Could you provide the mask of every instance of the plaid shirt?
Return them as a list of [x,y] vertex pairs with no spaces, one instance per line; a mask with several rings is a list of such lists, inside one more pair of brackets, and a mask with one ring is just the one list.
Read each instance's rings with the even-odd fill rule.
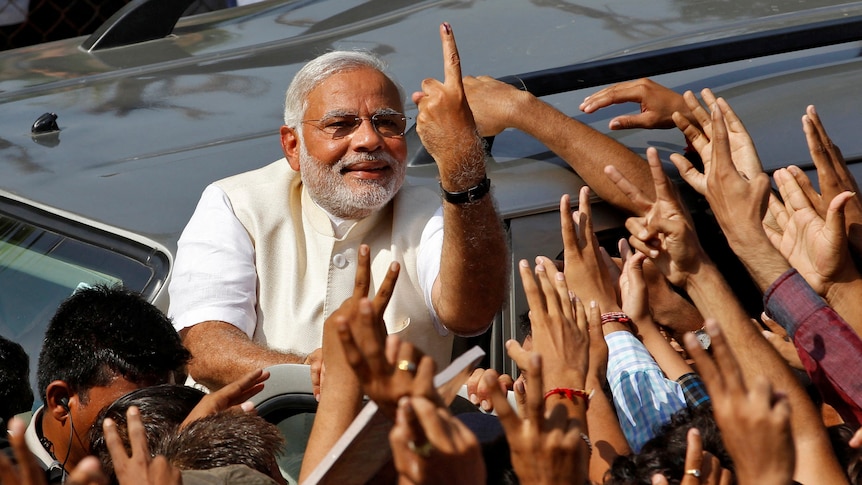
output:
[[791,269],[778,278],[767,290],[764,296],[764,303],[768,314],[787,331],[795,345],[800,358],[809,376],[822,395],[825,402],[835,408],[848,424],[859,425],[862,420],[862,367],[858,364],[862,353],[862,340],[846,322],[815,292],[795,269]]
[[710,398],[707,392],[705,385],[700,377],[697,373],[691,372],[679,377],[676,381],[681,387],[688,407],[695,408],[710,402]]
[[605,336],[609,352],[607,375],[619,421],[624,434],[632,450],[637,453],[647,441],[654,437],[661,426],[668,422],[674,413],[686,407],[685,397],[679,384],[666,378],[656,362],[641,342],[628,331],[617,331]]

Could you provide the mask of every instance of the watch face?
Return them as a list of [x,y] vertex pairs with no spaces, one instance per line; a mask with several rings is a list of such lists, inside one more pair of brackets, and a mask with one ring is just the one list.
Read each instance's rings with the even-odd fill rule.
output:
[[711,338],[707,332],[701,329],[694,332],[694,333],[701,345],[703,349],[709,349],[711,342]]

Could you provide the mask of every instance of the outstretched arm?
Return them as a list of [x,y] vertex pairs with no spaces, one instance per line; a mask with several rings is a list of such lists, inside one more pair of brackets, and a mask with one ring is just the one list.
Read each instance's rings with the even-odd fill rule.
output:
[[857,255],[862,255],[862,196],[859,192],[858,184],[846,164],[843,156],[839,148],[830,138],[813,105],[807,107],[806,113],[802,118],[803,128],[811,156],[817,170],[819,183],[821,190],[819,196],[818,213],[824,218],[829,203],[842,192],[849,191],[856,194],[848,203],[845,210],[845,222],[849,243]]
[[[220,321],[206,321],[184,329],[180,333],[185,347],[195,356],[208,356],[204,359],[200,358],[193,358],[189,364],[189,372],[196,381],[206,386],[211,390],[216,390],[237,380],[253,370],[284,363],[304,363],[306,357],[286,353],[266,348],[252,341],[243,331],[232,324]],[[231,348],[230,352],[223,351]]]
[[[440,271],[432,290],[433,305],[442,324],[456,334],[474,335],[487,329],[503,302],[508,271],[507,255],[508,251],[503,227],[490,196],[483,194],[476,199],[463,202],[443,201],[444,237]],[[479,137],[462,85],[460,59],[451,26],[446,22],[439,27],[443,50],[445,78],[443,82],[433,79],[424,79],[421,92],[413,93],[413,101],[418,105],[417,131],[423,143],[436,162],[439,170],[441,189],[450,193],[459,193],[474,189],[481,193],[483,185],[487,183],[483,140]]]
[[[664,172],[656,153],[651,149],[648,154],[651,168],[656,185],[657,200],[648,217],[633,221],[632,245],[650,256],[670,279],[685,288],[702,314],[722,322],[722,333],[739,357],[743,375],[747,378],[767,374],[774,387],[788,396],[794,410],[791,422],[797,455],[807,459],[797,464],[795,478],[802,482],[823,481],[827,476],[836,483],[842,483],[843,473],[834,456],[818,411],[783,360],[752,323],[716,267],[705,255],[689,222],[667,218],[664,213],[674,216],[682,211],[680,202]],[[750,237],[761,246],[746,245],[745,251],[757,251],[761,258],[767,258],[764,249],[771,248],[760,225],[769,190],[768,177],[763,173],[748,181],[739,173],[731,161],[725,123],[720,110],[713,106],[712,114],[713,128],[712,160],[709,172],[706,176],[707,200],[734,248],[735,238]],[[636,196],[624,182],[620,187]],[[780,264],[775,279],[783,272]],[[776,264],[784,260],[778,254]],[[761,275],[770,273],[773,269],[768,268]]]
[[791,483],[795,460],[790,423],[791,407],[787,398],[774,392],[768,380],[763,375],[744,379],[739,364],[715,321],[709,320],[706,324],[706,330],[711,335],[714,359],[707,354],[693,336],[686,335],[686,347],[696,361],[712,399],[715,420],[722,433],[722,440],[734,463],[738,481],[741,485],[756,484],[786,485]]
[[602,166],[613,164],[646,193],[652,192],[648,169],[640,157],[618,142],[586,125],[569,117],[531,94],[486,76],[476,78],[468,77],[464,79],[464,87],[479,131],[484,136],[493,136],[507,128],[516,128],[534,137],[567,162],[598,195],[608,202],[629,212],[636,213],[638,208],[615,190],[602,174]]
[[614,130],[635,128],[660,129],[667,129],[676,127],[672,118],[673,112],[679,112],[688,117],[694,122],[694,118],[689,111],[682,95],[647,78],[618,83],[605,88],[585,98],[579,108],[586,113],[592,113],[598,110],[612,105],[633,102],[638,103],[640,108],[639,113],[635,115],[623,115],[613,118],[609,123],[609,129]]
[[400,269],[396,263],[392,265],[373,300],[369,300],[367,292],[370,285],[370,248],[363,244],[358,251],[357,271],[354,283],[354,292],[324,323],[322,351],[329,370],[329,376],[321,387],[320,399],[316,415],[303,458],[300,479],[307,477],[325,456],[354,419],[360,410],[363,394],[360,381],[349,361],[341,334],[350,332],[349,326],[359,326],[369,330],[359,344],[374,346],[385,339],[385,329],[382,316],[391,296]]

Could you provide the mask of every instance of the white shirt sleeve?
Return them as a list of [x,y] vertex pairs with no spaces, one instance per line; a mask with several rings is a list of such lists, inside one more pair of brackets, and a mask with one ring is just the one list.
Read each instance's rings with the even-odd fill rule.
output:
[[417,270],[419,281],[427,307],[431,314],[437,331],[443,336],[448,335],[448,331],[440,322],[432,301],[432,292],[434,283],[439,276],[443,243],[443,209],[441,205],[430,219],[423,230],[420,240],[417,257]]
[[[441,205],[425,226],[421,238],[418,252],[417,271],[427,307],[432,315],[435,327],[442,337],[448,335],[449,331],[440,321],[432,300],[432,292],[434,283],[439,275],[443,248],[444,226],[443,207]],[[487,331],[487,326],[473,334],[458,334],[463,337],[470,337],[482,334]],[[493,322],[486,322],[489,326]]]
[[220,188],[210,184],[204,191],[194,213],[179,239],[177,253],[169,287],[170,301],[169,314],[177,331],[205,321],[214,320],[227,322],[242,330],[251,338],[256,327],[256,274],[254,260],[254,249],[248,233],[233,212],[230,200]]

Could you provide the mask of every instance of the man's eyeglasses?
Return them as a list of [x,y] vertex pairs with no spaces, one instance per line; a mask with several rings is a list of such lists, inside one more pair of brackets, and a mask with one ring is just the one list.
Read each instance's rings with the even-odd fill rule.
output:
[[370,117],[362,117],[351,115],[329,116],[321,119],[313,120],[302,120],[302,123],[308,123],[320,130],[329,135],[334,139],[342,138],[351,134],[361,125],[364,120],[369,120],[377,133],[384,137],[396,137],[403,136],[405,131],[408,118],[401,113],[388,113],[384,114],[376,114]]

